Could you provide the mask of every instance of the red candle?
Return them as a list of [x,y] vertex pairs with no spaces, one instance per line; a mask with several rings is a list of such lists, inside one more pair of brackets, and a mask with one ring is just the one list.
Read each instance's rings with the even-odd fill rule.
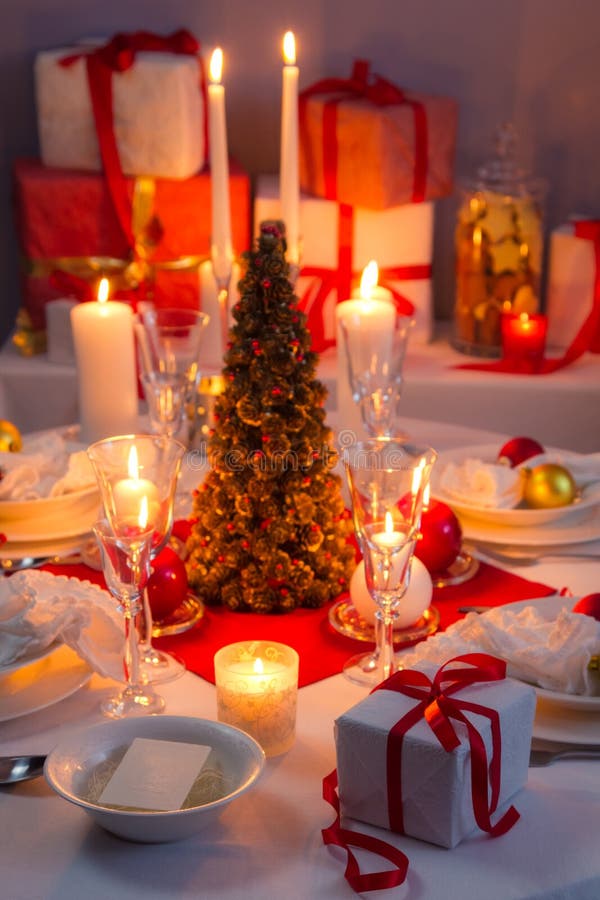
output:
[[548,324],[546,315],[537,314],[531,315],[526,313],[516,314],[504,313],[501,319],[502,347],[504,359],[512,365],[516,371],[535,372],[538,368],[544,356],[547,329]]

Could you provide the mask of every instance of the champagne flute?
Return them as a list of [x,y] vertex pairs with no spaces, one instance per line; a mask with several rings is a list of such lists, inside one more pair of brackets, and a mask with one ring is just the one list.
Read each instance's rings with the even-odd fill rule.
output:
[[[141,498],[145,496],[148,506],[148,526],[152,528],[150,551],[151,559],[155,558],[168,541],[172,528],[174,499],[181,462],[185,451],[184,446],[175,439],[161,435],[143,435],[139,434],[113,437],[92,444],[87,451],[96,475],[106,516],[112,530],[116,532],[116,523],[136,513]],[[140,667],[144,681],[151,682],[174,680],[186,671],[183,663],[170,654],[158,650],[151,645],[152,621],[146,589],[143,594],[143,611],[140,624],[142,635],[139,647]]]
[[374,652],[354,656],[344,665],[344,674],[350,680],[361,685],[375,686],[395,671],[393,630],[399,607],[408,587],[411,561],[419,533],[424,493],[437,454],[431,448],[419,447],[389,439],[373,439],[348,446],[342,453],[351,499],[355,533],[364,559],[367,588],[377,607],[376,618],[379,624],[376,629],[377,645]]
[[137,522],[131,516],[114,518],[114,532],[107,520],[98,521],[93,529],[100,551],[103,571],[109,591],[118,601],[125,621],[125,637],[123,663],[126,685],[118,694],[110,697],[101,704],[103,713],[113,718],[161,713],[165,706],[165,700],[155,693],[144,681],[141,670],[138,637],[138,620],[142,610],[141,597],[149,576],[150,566],[150,557],[153,529],[147,525],[148,504],[146,498],[141,498]]

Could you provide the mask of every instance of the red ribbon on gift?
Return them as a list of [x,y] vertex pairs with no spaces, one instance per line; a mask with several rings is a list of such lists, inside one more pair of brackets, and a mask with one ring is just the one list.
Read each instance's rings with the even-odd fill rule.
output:
[[[60,59],[61,66],[70,66],[81,58],[85,59],[93,113],[103,166],[111,199],[121,228],[133,257],[136,258],[136,238],[132,229],[132,205],[128,194],[126,180],[121,167],[114,129],[112,80],[114,73],[122,73],[132,67],[139,52],[167,52],[179,55],[198,56],[200,45],[187,30],[179,30],[165,37],[144,31],[117,34],[104,46],[87,48]],[[208,146],[208,129],[206,111],[207,92],[205,75],[201,59],[199,56],[200,88],[204,98],[204,124],[205,146]]]
[[[310,277],[313,281],[299,298],[299,308],[307,314],[312,338],[312,349],[319,353],[335,345],[335,339],[325,338],[323,310],[326,299],[332,291],[337,291],[338,302],[350,298],[353,280],[361,274],[352,268],[353,250],[353,226],[354,208],[346,204],[338,204],[338,264],[335,270],[314,266],[302,266],[299,273],[301,277]],[[379,268],[379,284],[389,290],[400,313],[409,316],[414,315],[415,309],[411,301],[399,292],[392,282],[400,280],[418,280],[431,278],[432,268],[429,263],[403,266],[383,267]]]
[[[574,233],[576,237],[592,241],[594,245],[595,269],[592,303],[592,308],[570,345],[561,357],[555,358],[543,358],[536,370],[528,374],[538,375],[549,374],[569,365],[578,359],[586,352],[600,353],[600,220],[582,220],[574,223]],[[513,373],[518,371],[510,361],[502,359],[491,363],[482,363],[462,364],[455,368],[496,372]]]
[[[520,815],[512,804],[494,825],[490,818],[497,808],[500,790],[501,758],[501,733],[497,710],[455,696],[460,690],[473,684],[503,680],[506,676],[506,662],[487,654],[472,653],[455,657],[441,666],[432,680],[425,673],[414,670],[399,670],[373,690],[392,690],[418,701],[389,731],[387,746],[387,787],[390,830],[404,834],[402,803],[402,745],[404,736],[418,721],[425,719],[444,750],[450,753],[461,743],[452,721],[458,721],[466,726],[471,756],[471,794],[475,820],[480,829],[494,837],[504,834],[515,824]],[[405,879],[408,863],[406,857],[386,842],[378,841],[386,848],[366,846],[365,840],[372,841],[367,835],[341,828],[339,801],[336,793],[337,775],[335,770],[323,781],[323,796],[336,809],[336,820],[322,832],[325,844],[333,843],[347,850],[348,860],[345,876],[356,891],[368,891],[401,884]],[[368,849],[395,863],[397,870],[362,875],[350,846]],[[492,752],[489,765],[485,744],[479,732],[466,716],[466,711],[487,717],[491,724]],[[391,851],[405,858],[398,860]]]
[[[413,180],[412,202],[421,202],[425,199],[428,161],[428,132],[426,111],[420,102],[407,96],[401,88],[378,75],[370,76],[370,61],[356,60],[353,65],[351,77],[347,79],[333,77],[322,79],[301,92],[299,99],[299,111],[301,123],[307,114],[307,102],[310,97],[320,94],[337,94],[325,103],[323,114],[323,159],[326,199],[337,199],[338,144],[336,130],[338,105],[345,100],[352,98],[362,98],[379,107],[404,104],[409,105],[413,109],[415,132],[415,160]],[[306,128],[301,127],[301,135],[306,136]],[[306,158],[311,158],[308,152]]]

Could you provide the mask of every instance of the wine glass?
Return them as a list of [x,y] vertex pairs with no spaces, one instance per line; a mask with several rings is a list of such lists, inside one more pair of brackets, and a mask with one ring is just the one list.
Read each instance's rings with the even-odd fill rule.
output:
[[339,315],[339,321],[349,380],[353,400],[359,407],[364,427],[370,437],[380,437],[407,438],[398,429],[399,406],[403,387],[403,370],[409,334],[415,320],[399,312],[392,302],[382,301],[358,300],[348,302],[350,309]]
[[410,565],[419,533],[424,494],[436,456],[435,451],[390,439],[372,439],[346,447],[342,455],[350,492],[355,532],[364,561],[367,587],[378,608],[375,614],[380,626],[376,628],[377,645],[374,652],[354,656],[344,665],[344,674],[353,682],[369,686],[377,685],[395,670],[393,639],[394,622],[410,579]]
[[138,319],[134,325],[139,352],[140,373],[152,429],[156,433],[172,437],[179,433],[184,421],[187,407],[192,399],[200,378],[199,359],[203,334],[210,316],[196,310],[181,308],[159,309],[146,305],[138,313]]
[[[168,541],[172,529],[174,501],[178,476],[185,448],[178,440],[162,435],[126,435],[106,439],[91,445],[87,451],[96,475],[106,516],[113,531],[116,532],[116,523],[137,513],[141,497],[146,497],[148,508],[148,526],[152,528],[151,559],[155,558]],[[143,593],[143,611],[141,616],[139,646],[140,669],[146,682],[168,681],[178,677],[186,670],[183,663],[170,654],[158,650],[152,646],[152,619],[146,589]]]
[[125,620],[125,638],[123,664],[126,681],[125,688],[101,703],[101,709],[105,714],[114,718],[161,713],[165,706],[165,701],[146,684],[141,671],[138,638],[138,620],[142,611],[142,594],[150,572],[150,557],[153,529],[147,525],[146,518],[149,506],[143,497],[137,519],[130,515],[113,519],[114,531],[107,520],[101,520],[94,525],[93,531],[100,550],[103,572],[109,591],[119,602]]

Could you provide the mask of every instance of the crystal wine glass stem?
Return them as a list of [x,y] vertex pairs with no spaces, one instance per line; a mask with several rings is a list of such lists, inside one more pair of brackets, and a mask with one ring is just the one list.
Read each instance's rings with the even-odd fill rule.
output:
[[217,279],[218,295],[218,300],[220,323],[222,354],[225,355],[227,349],[229,326],[229,278]]
[[125,625],[124,670],[127,682],[127,688],[134,691],[139,688],[141,682],[140,675],[140,650],[138,632],[138,624],[137,620],[141,612],[141,604],[137,601],[126,600],[123,604]]
[[395,668],[393,641],[393,633],[394,617],[388,609],[384,609],[376,611],[376,615],[380,620],[379,629],[380,645],[380,664],[382,672],[382,680],[388,678],[393,672]]

